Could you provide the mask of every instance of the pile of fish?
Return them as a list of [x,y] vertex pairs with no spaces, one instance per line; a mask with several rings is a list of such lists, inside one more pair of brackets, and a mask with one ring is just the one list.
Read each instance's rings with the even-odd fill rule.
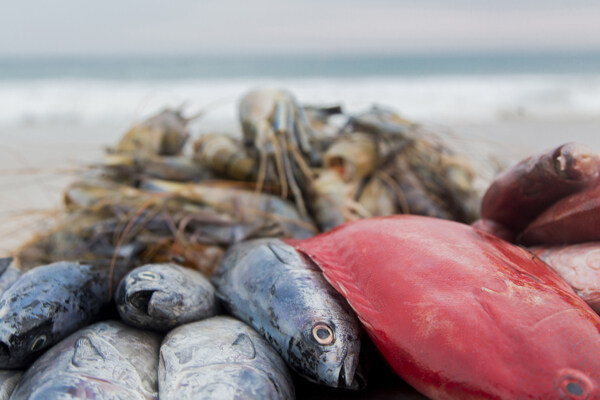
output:
[[156,399],[430,398],[435,399],[587,399],[600,398],[600,315],[600,279],[598,275],[600,242],[600,156],[581,145],[570,143],[520,162],[497,177],[484,194],[475,188],[476,172],[469,159],[450,150],[441,138],[388,110],[377,107],[357,115],[345,115],[340,107],[302,107],[287,91],[264,89],[248,92],[238,104],[243,137],[205,134],[187,149],[189,117],[168,109],[131,128],[101,162],[64,191],[64,208],[53,228],[30,239],[9,258],[0,259],[0,400],[69,398]]

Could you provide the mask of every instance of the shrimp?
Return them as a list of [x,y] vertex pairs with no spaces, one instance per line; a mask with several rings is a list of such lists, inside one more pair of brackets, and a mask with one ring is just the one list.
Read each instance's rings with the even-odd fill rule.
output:
[[239,106],[239,116],[243,132],[244,143],[251,153],[259,159],[259,166],[257,179],[259,192],[267,178],[268,172],[273,171],[276,181],[281,189],[281,196],[286,199],[290,191],[301,214],[307,216],[307,210],[303,196],[303,190],[313,179],[313,172],[311,168],[320,164],[321,158],[316,144],[317,136],[305,113],[291,93],[282,90],[264,89],[249,91],[241,100]]
[[181,108],[176,110],[169,109],[165,109],[142,122],[131,127],[124,135],[114,150],[117,153],[121,153],[139,155],[176,155],[180,153],[188,138],[187,126],[190,121],[199,117],[201,112],[191,117],[183,117]]

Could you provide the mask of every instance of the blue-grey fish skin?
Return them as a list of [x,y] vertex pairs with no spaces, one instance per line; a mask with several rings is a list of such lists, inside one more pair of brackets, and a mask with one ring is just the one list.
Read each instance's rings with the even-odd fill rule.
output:
[[75,398],[115,400],[158,400],[157,374],[158,366],[158,355],[161,337],[156,333],[135,329],[116,321],[106,321],[94,324],[75,332],[54,346],[34,362],[24,375],[12,394],[11,400],[71,399]]
[[0,400],[8,400],[10,397],[15,387],[21,379],[24,371],[16,370],[0,370]]
[[79,328],[88,324],[108,300],[108,273],[104,270],[74,262],[60,262],[35,268],[20,276],[0,297],[0,369],[13,369],[27,366],[46,349]]
[[159,396],[161,400],[211,399],[218,400],[226,399],[237,400],[289,400],[295,397],[292,379],[283,360],[265,339],[249,326],[242,322],[230,317],[218,316],[178,327],[167,334],[161,345],[159,367]]
[[278,239],[260,239],[237,244],[229,249],[220,268],[212,279],[217,289],[217,294],[229,312],[252,326],[269,341],[291,368],[310,381],[333,387],[356,389],[364,388],[365,380],[358,368],[361,339],[361,329],[358,319],[347,303],[326,281],[322,274],[313,263],[290,246]]
[[2,293],[16,281],[20,277],[21,273],[20,269],[16,266],[12,257],[8,257],[4,258],[0,258],[0,294]]
[[149,264],[130,271],[121,281],[115,294],[115,300],[119,314],[126,323],[135,327],[160,331],[167,331],[177,326],[216,315],[219,311],[219,306],[213,285],[200,273],[194,270],[173,264]]
[[0,259],[0,274],[4,273],[4,272],[13,262],[13,257],[3,257],[1,258]]

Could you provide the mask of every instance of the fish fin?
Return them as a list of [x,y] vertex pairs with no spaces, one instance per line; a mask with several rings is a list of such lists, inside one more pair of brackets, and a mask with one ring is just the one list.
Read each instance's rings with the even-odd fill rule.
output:
[[71,361],[73,365],[77,367],[81,367],[86,361],[95,361],[99,359],[105,360],[105,358],[101,351],[94,345],[89,337],[85,336],[80,338],[76,341],[75,347],[75,351]]
[[298,256],[293,247],[286,245],[282,243],[272,242],[273,243],[268,243],[268,247],[272,252],[277,259],[284,264],[289,265],[293,265]]
[[240,333],[237,337],[232,344],[241,354],[245,356],[247,360],[253,360],[256,356],[256,350],[254,345],[250,337],[244,333]]

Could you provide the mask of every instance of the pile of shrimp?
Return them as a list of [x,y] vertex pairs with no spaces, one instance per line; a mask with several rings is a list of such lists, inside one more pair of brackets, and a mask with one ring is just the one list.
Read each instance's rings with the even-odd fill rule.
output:
[[230,245],[248,239],[266,237],[306,238],[355,219],[404,213],[426,215],[468,223],[477,219],[482,192],[476,186],[478,175],[471,159],[452,150],[443,134],[435,133],[401,117],[392,110],[376,107],[357,114],[347,115],[341,106],[313,107],[301,106],[292,94],[286,90],[258,89],[245,94],[239,102],[239,120],[243,135],[206,134],[190,141],[189,122],[202,115],[185,117],[182,109],[166,109],[129,129],[117,145],[108,150],[100,163],[91,166],[82,177],[65,189],[62,209],[55,213],[54,223],[21,246],[14,255],[23,270],[59,260],[75,260],[107,264],[113,269],[121,263],[131,267],[153,262],[175,261],[210,275]]

